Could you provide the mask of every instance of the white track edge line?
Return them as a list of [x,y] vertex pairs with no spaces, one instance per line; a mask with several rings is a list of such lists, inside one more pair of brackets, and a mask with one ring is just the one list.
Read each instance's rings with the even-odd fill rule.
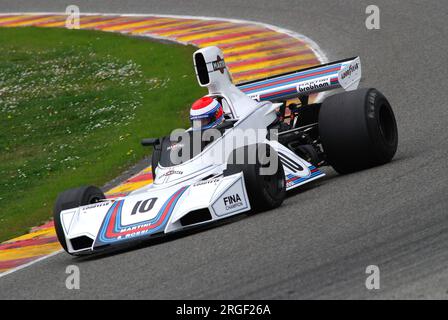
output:
[[64,251],[65,250],[61,249],[60,250],[53,252],[47,255],[45,255],[35,260],[31,261],[27,263],[11,269],[2,273],[0,273],[0,278],[1,278],[8,275],[20,270],[28,267],[34,264],[47,259],[56,255]]

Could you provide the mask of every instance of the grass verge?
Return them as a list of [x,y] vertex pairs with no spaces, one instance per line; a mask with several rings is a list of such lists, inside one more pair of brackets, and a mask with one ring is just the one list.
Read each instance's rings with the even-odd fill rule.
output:
[[139,144],[141,138],[168,134],[171,129],[188,126],[187,110],[192,101],[206,92],[197,85],[192,64],[193,47],[163,43],[109,33],[81,30],[25,28],[0,28],[0,136],[0,242],[26,232],[31,227],[49,220],[56,195],[65,189],[87,184],[101,185],[116,176],[126,168],[141,159],[150,150],[142,148]]

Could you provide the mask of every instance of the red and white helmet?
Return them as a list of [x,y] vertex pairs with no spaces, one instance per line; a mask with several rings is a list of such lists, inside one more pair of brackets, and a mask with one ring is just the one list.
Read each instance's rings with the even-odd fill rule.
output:
[[203,130],[215,127],[221,123],[224,118],[224,114],[222,106],[218,101],[219,100],[206,96],[197,100],[192,106],[190,112],[190,122],[191,120],[193,130]]

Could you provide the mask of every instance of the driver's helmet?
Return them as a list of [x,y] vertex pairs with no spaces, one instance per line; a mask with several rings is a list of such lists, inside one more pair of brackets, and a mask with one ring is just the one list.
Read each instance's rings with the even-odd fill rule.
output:
[[193,104],[190,111],[190,120],[192,124],[192,130],[203,130],[216,127],[218,125],[223,122],[224,116],[223,108],[217,99],[206,96],[199,99],[195,102]]

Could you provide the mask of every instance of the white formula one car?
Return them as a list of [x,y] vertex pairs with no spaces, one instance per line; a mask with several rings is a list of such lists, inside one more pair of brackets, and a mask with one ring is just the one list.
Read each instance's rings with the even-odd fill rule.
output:
[[[398,140],[396,121],[390,105],[385,97],[375,89],[357,89],[361,76],[361,61],[356,57],[234,86],[220,50],[216,47],[206,47],[195,52],[193,58],[199,84],[208,88],[209,96],[220,100],[226,117],[219,129],[221,136],[208,142],[179,163],[172,163],[172,151],[185,148],[185,144],[169,137],[144,139],[141,144],[153,146],[152,163],[154,182],[123,197],[107,199],[99,188],[91,186],[68,190],[60,194],[54,207],[54,221],[59,241],[67,252],[74,255],[87,254],[133,241],[144,240],[211,223],[245,212],[254,212],[276,208],[282,204],[286,192],[324,176],[318,168],[330,164],[338,173],[349,173],[389,162],[396,152]],[[328,97],[321,103],[308,103],[310,94],[341,88],[341,92]],[[255,130],[259,133],[250,143],[240,136]],[[278,163],[264,174],[260,172],[272,163]],[[232,149],[222,147],[229,142],[235,143]],[[254,161],[248,161],[251,154],[258,154]],[[276,129],[277,135],[272,135],[270,129]],[[290,103],[294,97],[298,103]],[[221,160],[215,161],[218,153]]]

